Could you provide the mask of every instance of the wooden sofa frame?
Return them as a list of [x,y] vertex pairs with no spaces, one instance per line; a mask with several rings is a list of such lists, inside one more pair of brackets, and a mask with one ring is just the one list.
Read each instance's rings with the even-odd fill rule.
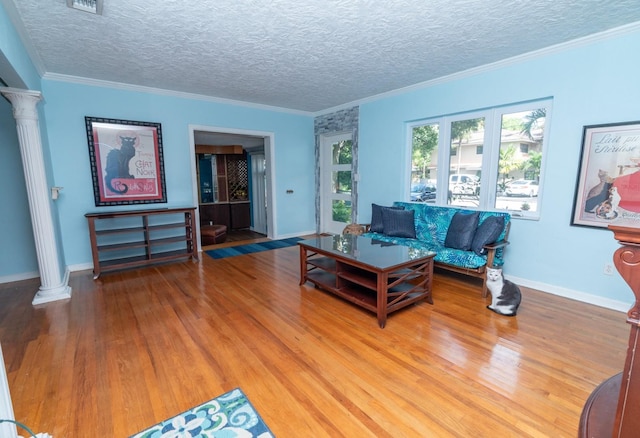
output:
[[487,297],[488,293],[486,282],[486,266],[492,267],[497,250],[506,247],[509,243],[508,238],[511,224],[509,221],[506,226],[504,239],[494,243],[483,246],[487,251],[487,261],[486,265],[475,268],[466,268],[439,262],[434,262],[434,267],[482,279],[483,280],[482,289],[482,296],[483,298]]
[[[486,283],[486,267],[489,266],[492,268],[496,253],[500,249],[506,247],[509,243],[508,239],[511,223],[512,222],[507,222],[505,229],[505,234],[502,240],[483,246],[487,251],[487,261],[485,265],[477,268],[472,268],[462,267],[450,264],[434,261],[434,267],[482,279],[483,279],[481,296],[485,299],[488,295],[488,289]],[[351,224],[363,228],[364,232],[370,232],[370,224]],[[362,234],[362,231],[354,232],[356,230],[348,230],[349,225],[344,232],[355,234]]]

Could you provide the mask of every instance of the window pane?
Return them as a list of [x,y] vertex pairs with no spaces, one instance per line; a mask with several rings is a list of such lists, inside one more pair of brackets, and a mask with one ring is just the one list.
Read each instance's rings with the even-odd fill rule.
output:
[[437,123],[414,127],[412,133],[411,189],[410,201],[419,202],[435,202],[436,190],[437,168],[437,151],[439,135],[439,126]]
[[332,200],[332,220],[338,222],[351,223],[351,214],[352,208],[351,201],[339,200]]
[[507,114],[503,114],[502,118],[495,208],[501,209],[538,212],[538,192],[542,155],[543,135],[546,116],[546,108],[540,108],[528,111]]
[[490,109],[478,110],[461,115],[445,116],[425,120],[422,125],[412,124],[411,151],[411,161],[410,200],[414,202],[430,202],[473,209],[492,210],[510,210],[516,217],[539,218],[543,182],[541,181],[545,144],[544,133],[549,126],[544,126],[553,101],[548,99],[533,103],[522,103]]
[[332,145],[332,164],[352,164],[352,140],[343,140],[338,142],[337,142]]
[[477,118],[451,122],[451,144],[450,169],[448,189],[448,204],[452,205],[470,207],[479,207],[479,202],[480,184],[479,184],[482,165],[482,146],[484,142],[484,118]]
[[332,192],[335,193],[346,194],[350,194],[352,189],[351,171],[332,171]]

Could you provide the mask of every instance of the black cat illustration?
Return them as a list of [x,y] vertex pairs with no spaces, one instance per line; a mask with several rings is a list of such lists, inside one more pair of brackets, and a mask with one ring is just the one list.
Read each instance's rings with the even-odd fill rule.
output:
[[592,212],[602,203],[608,199],[610,190],[614,181],[614,178],[608,176],[608,172],[599,168],[597,176],[600,182],[589,191],[587,195],[584,208],[585,212]]
[[129,165],[130,161],[136,154],[135,148],[138,138],[129,136],[119,135],[121,145],[120,149],[112,149],[107,155],[105,181],[107,187],[112,191],[119,194],[125,194],[128,190],[128,186],[121,182],[121,188],[114,187],[112,183],[113,179],[118,178],[127,178],[131,179],[136,178],[130,174]]

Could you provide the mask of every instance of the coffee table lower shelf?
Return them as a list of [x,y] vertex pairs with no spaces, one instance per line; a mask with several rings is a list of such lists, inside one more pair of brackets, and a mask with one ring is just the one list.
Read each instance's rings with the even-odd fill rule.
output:
[[381,267],[345,257],[341,254],[334,254],[300,242],[301,285],[307,282],[313,283],[316,287],[327,291],[376,314],[380,328],[385,327],[388,314],[423,300],[433,305],[431,290],[433,274],[433,254],[423,257],[405,261],[390,267]]

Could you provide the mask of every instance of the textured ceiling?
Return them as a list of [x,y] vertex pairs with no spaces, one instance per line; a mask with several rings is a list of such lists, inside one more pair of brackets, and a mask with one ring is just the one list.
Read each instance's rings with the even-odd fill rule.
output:
[[316,112],[375,95],[449,75],[631,23],[640,21],[640,1],[636,0],[383,0],[105,0],[103,15],[99,16],[67,8],[64,0],[1,0],[26,38],[25,43],[42,73],[73,76],[184,92],[311,112]]

